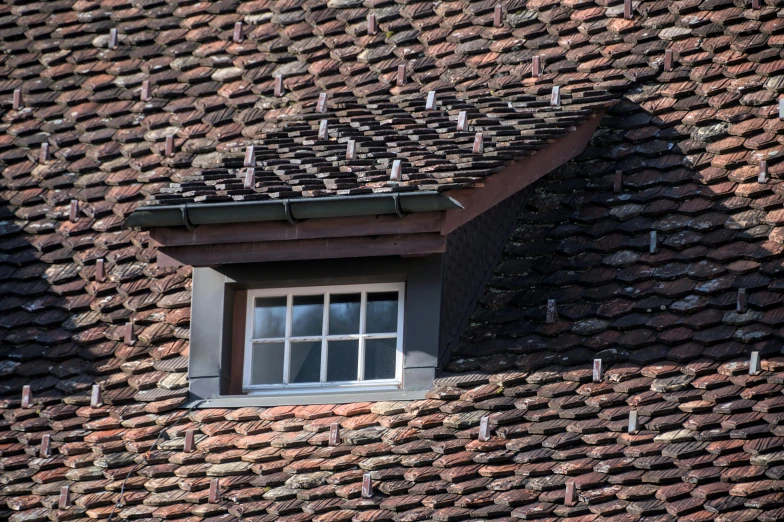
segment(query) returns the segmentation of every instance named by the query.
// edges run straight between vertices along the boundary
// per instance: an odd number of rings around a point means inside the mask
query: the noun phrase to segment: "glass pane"
[[[329,335],[359,334],[361,294],[343,294],[341,295],[330,295]]]
[[[304,342],[291,343],[290,370],[289,383],[311,383],[320,381],[321,345],[320,341]]]
[[[386,293],[368,293],[367,299],[366,333],[395,333],[397,329],[398,292],[388,292]]]
[[[395,379],[396,353],[396,347],[397,339],[392,338],[388,339],[367,339],[365,345],[364,380],[391,379]]]
[[[285,336],[286,309],[286,296],[282,297],[256,298],[255,303],[254,328],[254,338],[279,338]]]
[[[328,356],[327,381],[333,382],[346,381],[353,381],[357,380],[358,357],[358,341],[330,341],[328,344]]]
[[[283,342],[275,343],[253,344],[252,348],[251,363],[251,384],[257,385],[268,384],[283,384],[284,350],[285,346]]]
[[[324,295],[318,295],[316,296],[293,296],[292,326],[292,336],[320,336],[322,332]]]

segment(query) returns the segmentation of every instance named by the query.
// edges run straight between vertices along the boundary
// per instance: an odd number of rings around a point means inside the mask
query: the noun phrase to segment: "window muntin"
[[[399,388],[402,374],[403,283],[370,284],[266,290],[250,290],[248,294],[243,386],[246,391],[260,393],[284,393],[303,388],[334,389],[357,388]]]

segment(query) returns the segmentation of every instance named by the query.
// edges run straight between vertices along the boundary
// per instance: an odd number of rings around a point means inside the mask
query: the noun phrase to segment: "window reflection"
[[[346,335],[359,333],[360,316],[361,298],[361,294],[340,294],[330,295],[329,318],[329,335]]]
[[[254,338],[279,338],[285,336],[286,313],[286,296],[281,297],[256,298],[255,302],[254,331]]]
[[[296,296],[293,298],[292,321],[292,336],[320,336],[322,332],[323,319],[324,299],[322,294],[317,296]]]
[[[398,292],[386,292],[384,293],[367,293],[366,333],[393,333],[397,331]]]

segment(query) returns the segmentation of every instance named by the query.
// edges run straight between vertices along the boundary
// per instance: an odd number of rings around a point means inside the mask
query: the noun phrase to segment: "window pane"
[[[386,293],[368,293],[367,300],[366,333],[393,333],[397,331],[398,292],[388,292]]]
[[[251,384],[257,385],[268,384],[283,384],[284,350],[285,346],[283,342],[277,343],[254,344],[252,347],[251,364]]]
[[[358,357],[358,341],[330,341],[328,344],[328,356],[327,381],[333,382],[346,381],[353,381],[357,380]]]
[[[279,338],[285,336],[286,306],[286,297],[255,298],[254,333],[254,338]]]
[[[330,296],[329,335],[338,335],[355,334],[359,333],[361,294],[339,294]]]
[[[316,296],[293,296],[292,326],[292,336],[320,336],[322,332],[323,318],[323,311],[324,295]]]
[[[320,381],[321,345],[319,340],[314,342],[291,342],[290,369],[289,383],[311,383]]]
[[[365,347],[364,376],[364,380],[391,379],[395,379],[396,353],[396,347],[397,339],[392,338],[390,339],[367,339]]]

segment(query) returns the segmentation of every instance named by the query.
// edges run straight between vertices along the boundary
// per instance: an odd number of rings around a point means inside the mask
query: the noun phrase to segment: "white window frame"
[[[402,390],[403,360],[403,340],[405,283],[393,283],[320,286],[248,290],[247,294],[243,371],[243,391],[253,395],[286,395],[294,393],[307,393],[308,391],[329,392],[372,390]],[[360,380],[344,382],[288,383],[291,341],[321,341],[321,378],[326,380],[327,362],[327,341],[359,340],[358,373],[361,377],[364,370],[365,339],[392,338],[391,333],[365,334],[367,293],[398,292],[398,304],[395,377],[391,379],[366,381]],[[284,342],[283,384],[268,385],[254,385],[250,383],[252,350],[253,344],[260,342]],[[287,306],[286,312],[285,338],[253,339],[255,299],[259,297],[286,297]],[[291,337],[293,297],[302,295],[324,295],[324,312],[321,336]],[[358,334],[344,335],[328,335],[330,295],[361,293],[360,320],[360,330]]]

